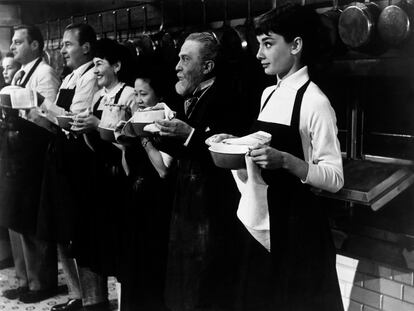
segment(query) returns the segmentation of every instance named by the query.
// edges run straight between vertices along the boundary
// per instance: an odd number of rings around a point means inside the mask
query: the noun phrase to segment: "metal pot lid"
[[[382,11],[379,17],[378,24],[378,30],[379,34],[384,41],[389,44],[394,46],[398,45],[404,41],[408,37],[410,33],[411,24],[410,19],[407,13],[400,7],[396,5],[389,5]]]
[[[377,15],[375,11],[379,8],[373,3],[355,3],[355,4],[347,7],[342,13],[339,19],[338,30],[341,39],[346,45],[352,48],[357,48],[365,46],[369,44],[374,30],[376,15]]]

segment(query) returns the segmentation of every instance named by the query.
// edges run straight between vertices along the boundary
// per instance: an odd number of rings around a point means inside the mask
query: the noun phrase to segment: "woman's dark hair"
[[[293,4],[288,2],[273,9],[261,15],[255,19],[255,32],[257,36],[264,34],[269,35],[270,33],[274,33],[283,36],[286,42],[291,42],[297,37],[302,38],[303,44],[301,62],[304,64],[308,64],[316,62],[319,55],[319,47],[322,39],[322,25],[318,14],[310,7]]]
[[[135,76],[135,80],[141,79],[147,82],[154,91],[157,97],[161,98],[165,98],[170,90],[168,80],[165,75],[160,68],[153,66],[152,67],[146,66],[141,66],[137,71]]]
[[[124,46],[120,44],[116,41],[111,39],[104,38],[97,41],[95,45],[94,50],[95,57],[104,59],[108,61],[112,65],[118,62],[121,62],[121,67],[117,75],[119,81],[124,82],[132,86],[134,82],[135,70],[135,65],[133,57],[128,49]]]
[[[168,66],[163,65],[162,63],[147,62],[145,63],[139,63],[139,65],[135,75],[134,81],[137,79],[141,79],[147,82],[154,91],[156,96],[161,99],[172,109],[176,111],[182,106],[182,98],[176,93],[175,89],[176,77],[176,73],[174,69],[169,70]]]

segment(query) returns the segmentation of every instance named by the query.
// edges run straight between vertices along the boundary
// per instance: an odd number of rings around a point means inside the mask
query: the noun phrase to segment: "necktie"
[[[15,85],[19,85],[24,81],[22,81],[25,74],[25,71],[23,70],[20,71],[16,73]]]
[[[187,98],[184,102],[184,111],[186,116],[189,116],[199,98],[200,97],[195,96]]]

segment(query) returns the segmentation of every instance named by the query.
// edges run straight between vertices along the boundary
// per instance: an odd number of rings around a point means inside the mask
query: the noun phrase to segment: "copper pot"
[[[409,37],[413,30],[414,14],[414,7],[409,3],[405,1],[400,1],[396,3],[392,4],[390,1],[388,6],[384,8],[379,16],[378,21],[378,32],[382,40],[389,45],[393,46],[397,46],[404,42]]]
[[[351,5],[350,5],[344,9],[339,19],[338,29],[341,40],[348,46],[352,48],[361,48],[369,46],[374,42],[376,25],[380,10],[377,4],[371,2],[363,3],[357,2]]]

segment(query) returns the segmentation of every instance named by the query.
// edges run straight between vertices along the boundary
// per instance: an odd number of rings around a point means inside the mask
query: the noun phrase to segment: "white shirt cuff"
[[[184,143],[184,146],[187,147],[192,137],[195,130],[193,127],[189,135]]]

